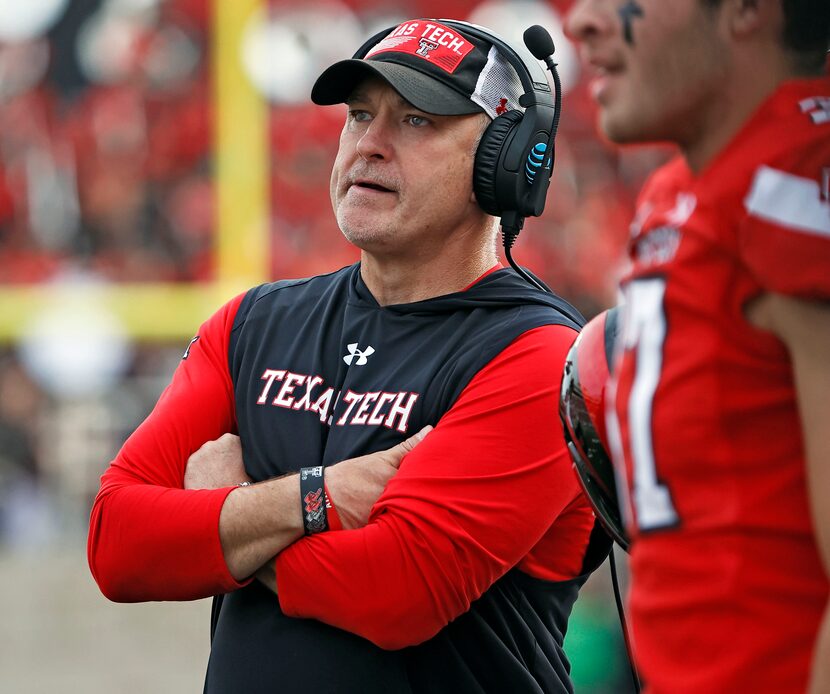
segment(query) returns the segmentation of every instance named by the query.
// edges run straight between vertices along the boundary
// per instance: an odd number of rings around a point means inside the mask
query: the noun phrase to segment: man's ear
[[[774,37],[780,36],[784,20],[781,0],[725,0],[728,24],[730,32],[735,38],[745,39],[761,33],[768,33]]]

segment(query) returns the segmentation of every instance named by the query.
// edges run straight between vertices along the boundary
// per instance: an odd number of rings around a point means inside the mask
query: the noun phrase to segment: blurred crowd
[[[55,6],[54,24],[41,34],[16,36],[0,22],[0,283],[39,283],[73,267],[113,281],[194,281],[211,279],[213,217],[212,173],[211,8],[208,0],[42,0],[34,4]],[[275,276],[301,275],[351,261],[355,256],[340,239],[329,212],[327,180],[343,115],[338,109],[321,109],[309,104],[307,80],[292,88],[273,62],[303,61],[303,44],[315,48],[315,33],[322,32],[333,58],[343,56],[370,30],[413,15],[441,15],[477,19],[507,11],[518,31],[536,17],[558,23],[569,2],[493,2],[412,0],[398,6],[367,0],[352,0],[347,4],[319,2],[313,14],[287,2],[269,2],[262,35],[275,43],[271,52],[247,52],[273,65],[251,69],[253,79],[271,102],[269,122],[272,266]],[[613,290],[612,273],[630,215],[632,195],[654,162],[654,151],[621,154],[596,140],[592,112],[583,81],[566,79],[567,95],[558,144],[557,172],[545,221],[529,223],[520,259],[588,309],[607,304]],[[345,32],[314,27],[322,15],[332,16],[332,28],[346,26]],[[572,55],[567,53],[569,75],[577,71]]]
[[[3,29],[0,23],[0,281],[7,283],[41,282],[69,269],[82,269],[112,280],[161,281],[202,279],[210,273],[211,217],[211,108],[207,53],[208,33],[208,2],[179,1],[158,3],[79,0],[66,3],[51,1],[59,15],[47,33],[3,42]]]

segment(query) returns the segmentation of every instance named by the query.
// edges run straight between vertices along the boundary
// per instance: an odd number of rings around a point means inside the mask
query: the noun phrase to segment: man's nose
[[[359,156],[366,161],[372,160],[377,161],[387,160],[391,157],[393,148],[391,127],[388,119],[380,115],[376,115],[372,120],[357,142],[356,149]]]
[[[613,30],[615,19],[614,20],[613,2],[606,0],[578,0],[567,15],[564,25],[565,33],[568,38],[575,42],[585,41],[593,37],[607,33]]]

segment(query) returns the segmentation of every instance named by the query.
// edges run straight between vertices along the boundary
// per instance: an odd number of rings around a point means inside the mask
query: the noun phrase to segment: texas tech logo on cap
[[[366,54],[366,60],[382,52],[398,52],[420,57],[441,68],[448,73],[452,74],[467,54],[475,47],[457,31],[437,22],[419,21],[408,21],[397,27]]]
[[[422,38],[419,42],[419,47],[415,54],[417,54],[425,57],[429,57],[429,52],[438,48],[439,48],[439,44],[433,42]]]

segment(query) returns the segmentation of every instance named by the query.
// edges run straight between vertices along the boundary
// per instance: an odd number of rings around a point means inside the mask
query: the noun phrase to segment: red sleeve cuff
[[[220,489],[225,492],[222,498],[222,502],[219,513],[216,517],[216,536],[219,547],[219,551],[221,558],[221,565],[224,576],[221,577],[223,590],[224,593],[229,593],[246,586],[254,580],[254,576],[238,581],[234,578],[229,569],[222,549],[219,528],[219,521],[221,514],[221,508],[226,500],[228,495],[238,487],[234,486]],[[220,490],[214,490],[219,492]]]
[[[330,531],[334,531],[343,530],[343,526],[333,502],[327,486],[324,483],[326,502],[328,527]]]

